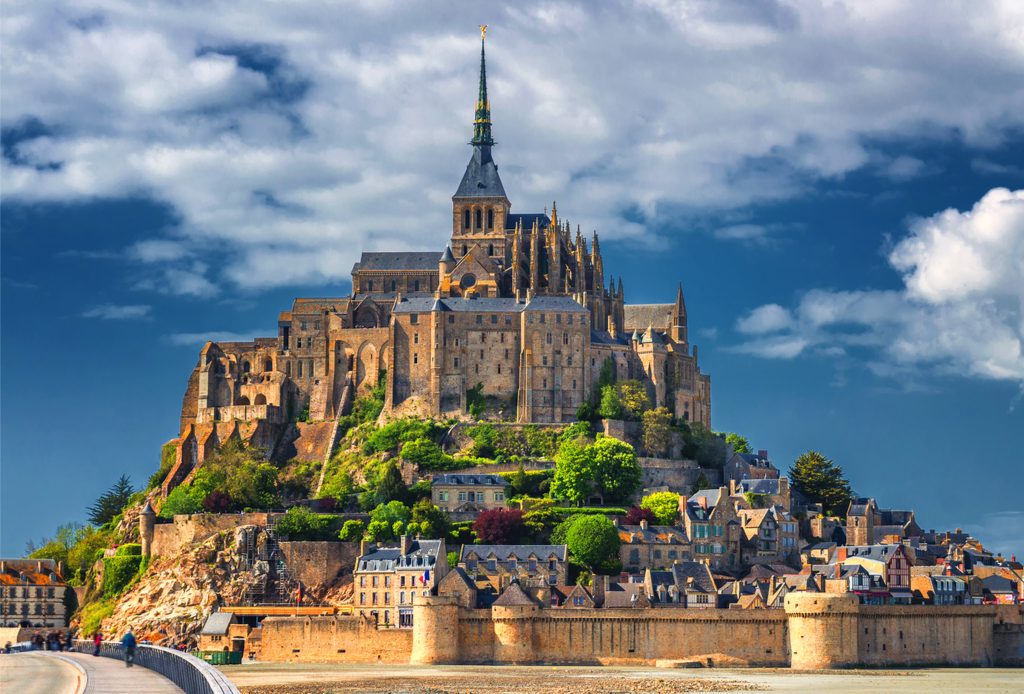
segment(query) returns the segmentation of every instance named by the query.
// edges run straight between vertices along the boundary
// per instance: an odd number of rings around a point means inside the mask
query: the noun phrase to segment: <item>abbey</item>
[[[484,51],[482,40],[479,88],[473,127],[472,156],[453,197],[451,241],[443,249],[408,252],[365,252],[353,267],[351,296],[336,298],[301,298],[279,315],[277,336],[246,342],[207,342],[190,377],[183,404],[181,430],[227,422],[245,423],[250,427],[287,423],[308,408],[309,420],[330,420],[344,413],[358,392],[375,387],[382,373],[386,384],[384,416],[456,416],[467,412],[469,392],[495,397],[518,422],[571,422],[579,405],[589,398],[602,368],[613,368],[617,378],[643,380],[655,405],[670,408],[678,418],[710,425],[710,378],[699,369],[697,347],[690,344],[684,296],[680,285],[671,304],[626,305],[622,281],[607,276],[597,233],[589,241],[560,216],[555,204],[541,213],[513,213],[494,159]]]

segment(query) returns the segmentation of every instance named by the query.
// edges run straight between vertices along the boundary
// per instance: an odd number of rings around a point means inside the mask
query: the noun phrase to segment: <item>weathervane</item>
[[[480,25],[481,35],[482,40],[485,39],[486,33],[488,26],[489,25],[484,24]]]

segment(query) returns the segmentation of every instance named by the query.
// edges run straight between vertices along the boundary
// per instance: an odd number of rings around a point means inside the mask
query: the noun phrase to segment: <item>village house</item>
[[[444,540],[420,540],[402,536],[397,546],[370,546],[364,540],[354,573],[354,607],[356,614],[381,626],[391,626],[411,628],[413,596],[418,593],[425,595],[444,577],[448,570]]]
[[[715,568],[736,568],[740,562],[740,550],[741,532],[736,513],[735,503],[728,493],[728,487],[720,487],[716,489],[699,490],[689,497],[681,496],[679,503],[681,521],[691,545],[691,554],[694,561],[705,561]]]
[[[458,564],[474,583],[478,592],[478,601],[489,595],[500,595],[514,581],[538,603],[549,604],[551,586],[566,585],[568,581],[568,554],[566,545],[463,545],[461,549]]]
[[[481,511],[499,508],[503,509],[507,507],[505,492],[507,483],[500,475],[490,474],[471,474],[447,473],[432,477],[431,483],[431,493],[433,504],[450,514],[465,514],[475,516]]]
[[[791,497],[789,481],[785,476],[778,478],[769,478],[729,480],[730,496],[734,497],[739,496],[744,498],[750,508],[765,508],[776,506],[788,512],[791,507]]]
[[[912,598],[910,579],[911,562],[906,549],[902,544],[878,544],[866,546],[850,546],[840,547],[836,554],[836,563],[843,566],[859,565],[872,575],[879,576],[887,588],[890,601],[894,604],[909,604]]]
[[[767,450],[762,449],[755,454],[733,452],[726,462],[723,468],[723,479],[729,481],[736,481],[756,479],[777,479],[780,475],[779,471],[769,460]]]
[[[646,594],[650,596],[652,607],[672,605],[681,606],[690,609],[709,609],[718,607],[718,587],[708,564],[700,561],[686,561],[674,563],[669,571],[653,571],[649,569],[644,574],[644,586]]]
[[[788,512],[772,507],[759,509],[738,509],[737,516],[741,533],[741,560],[745,564],[786,562],[795,564],[798,560],[798,544],[799,540],[798,525]]]
[[[874,498],[858,498],[851,501],[846,516],[847,521],[846,536],[848,544],[862,546],[884,543],[898,542],[904,539],[921,536],[923,532],[915,521],[914,512],[910,510],[879,509]]]
[[[911,578],[912,601],[916,604],[951,605],[961,605],[967,603],[967,582],[963,577],[941,574],[924,573],[926,574],[913,574]]]
[[[632,574],[642,573],[647,568],[657,569],[669,567],[674,561],[691,559],[689,542],[683,529],[675,526],[648,525],[647,520],[642,520],[639,525],[619,525],[617,529],[620,541],[619,557],[624,570]]]
[[[62,564],[51,559],[0,559],[0,625],[11,627],[63,627],[67,625],[64,598],[68,587],[61,575],[63,568]]]

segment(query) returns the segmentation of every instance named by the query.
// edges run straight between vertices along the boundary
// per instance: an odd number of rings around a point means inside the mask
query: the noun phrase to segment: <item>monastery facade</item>
[[[542,213],[513,213],[494,160],[483,40],[471,159],[452,199],[452,229],[448,245],[441,250],[406,252],[364,252],[352,270],[352,295],[338,298],[299,298],[278,319],[278,335],[247,342],[207,342],[189,379],[181,415],[182,436],[195,427],[233,421],[252,427],[287,423],[307,409],[311,420],[330,420],[344,413],[354,397],[377,384],[380,373],[386,378],[385,417],[411,415],[442,417],[467,413],[467,391],[479,387],[481,394],[505,401],[519,422],[573,422],[576,408],[589,398],[603,365],[610,359],[618,378],[643,380],[655,405],[668,407],[680,418],[710,426],[710,378],[699,369],[697,348],[689,342],[684,296],[680,285],[672,304],[626,305],[622,280],[607,277],[597,232],[589,242],[559,216],[555,203]]]

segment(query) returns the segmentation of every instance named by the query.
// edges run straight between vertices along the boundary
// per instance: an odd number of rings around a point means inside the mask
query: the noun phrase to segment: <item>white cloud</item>
[[[92,318],[106,320],[136,320],[148,318],[152,307],[148,305],[126,305],[104,304],[89,308],[80,315],[85,318]]]
[[[736,329],[745,334],[779,333],[742,344],[735,349],[762,357],[795,358],[813,347],[818,354],[844,356],[856,349],[870,352],[868,368],[882,376],[931,368],[943,373],[1024,383],[1024,190],[992,189],[968,211],[946,210],[911,224],[908,236],[897,243],[888,257],[893,269],[902,273],[904,286],[901,291],[883,290],[842,291],[813,289],[805,293],[792,311],[771,303],[757,308],[738,321]]]
[[[275,331],[253,330],[246,332],[234,332],[230,331],[186,333],[174,333],[165,337],[172,345],[192,347],[204,345],[207,341],[218,342],[245,342],[250,341],[257,337],[275,336]]]
[[[135,195],[167,203],[180,221],[171,239],[135,238],[128,256],[157,268],[140,286],[192,296],[212,296],[223,283],[257,289],[308,281],[343,282],[361,249],[439,247],[449,232],[449,200],[467,159],[479,45],[468,4],[439,7],[392,3],[247,5],[37,0],[7,4],[0,34],[4,80],[3,126],[16,128],[34,118],[43,124],[41,136],[19,142],[0,168],[4,202],[76,201]],[[836,178],[863,167],[898,181],[921,174],[923,165],[908,155],[884,161],[868,142],[951,132],[971,145],[988,146],[1024,122],[1024,48],[1019,39],[1024,5],[996,0],[964,6],[904,0],[877,6],[851,1],[809,4],[653,0],[600,4],[535,0],[494,11],[489,19],[489,86],[502,176],[517,211],[539,210],[554,198],[572,223],[651,246],[673,208],[724,209],[795,195],[819,178]],[[718,237],[758,244],[772,237],[752,224],[719,229]],[[194,258],[206,259],[209,267],[197,272]]]

